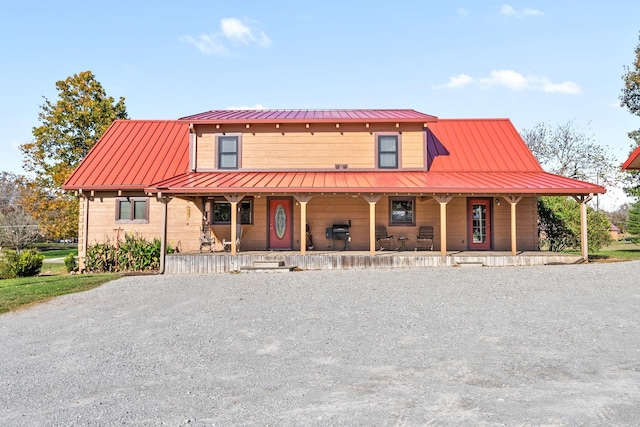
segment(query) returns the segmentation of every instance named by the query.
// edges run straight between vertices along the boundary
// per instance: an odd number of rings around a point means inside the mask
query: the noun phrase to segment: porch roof
[[[319,193],[352,193],[453,194],[457,193],[474,194],[577,194],[604,193],[605,189],[600,186],[544,172],[454,172],[400,171],[331,171],[249,172],[235,171],[233,172],[197,172],[181,174],[154,184],[144,189],[149,193],[161,192],[171,194],[212,194]]]

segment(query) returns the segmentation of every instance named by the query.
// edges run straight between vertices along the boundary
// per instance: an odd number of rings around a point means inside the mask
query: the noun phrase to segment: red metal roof
[[[510,193],[545,194],[577,194],[604,193],[605,189],[600,186],[540,171],[536,172],[467,172],[381,171],[289,172],[240,172],[204,172],[186,173],[149,186],[145,190],[149,192],[188,193],[210,193],[214,194],[243,193],[251,194],[270,193],[368,193],[472,193],[505,194]]]
[[[188,123],[177,121],[155,121],[117,120],[109,128],[63,185],[64,190],[95,189],[109,189],[141,188],[188,171],[189,135]]]
[[[197,123],[214,123],[229,122],[254,123],[332,123],[339,122],[343,123],[350,122],[408,122],[423,123],[436,121],[437,117],[429,115],[410,109],[394,109],[388,110],[364,109],[350,110],[346,109],[322,110],[274,110],[260,109],[258,110],[214,110],[179,118],[187,121]]]
[[[434,123],[429,123],[428,127],[450,154],[434,157],[430,172],[542,172],[542,168],[521,137],[509,119],[441,119]]]
[[[640,170],[640,147],[639,145],[632,153],[622,166],[622,169],[629,170]]]

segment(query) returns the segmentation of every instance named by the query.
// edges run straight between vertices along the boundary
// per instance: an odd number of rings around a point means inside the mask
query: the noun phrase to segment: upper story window
[[[240,138],[239,135],[219,135],[217,138],[217,153],[218,169],[239,169]]]
[[[378,168],[385,169],[397,169],[399,166],[399,137],[397,134],[393,135],[381,135],[377,135],[377,158]]]
[[[139,198],[129,197],[125,198],[116,198],[116,223],[134,223],[145,224],[149,222],[149,207],[148,198]]]

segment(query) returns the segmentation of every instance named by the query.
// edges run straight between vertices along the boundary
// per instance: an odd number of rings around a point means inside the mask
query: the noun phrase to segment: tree
[[[103,88],[91,71],[84,71],[57,82],[58,100],[54,103],[46,98],[39,114],[40,126],[33,128],[34,141],[20,145],[24,156],[24,169],[36,176],[27,183],[28,191],[24,201],[24,207],[39,223],[42,231],[47,237],[55,239],[77,235],[78,203],[74,195],[59,188],[115,119],[128,119],[123,97],[116,102],[113,97],[107,96]]]
[[[633,68],[624,65],[625,72],[622,77],[624,84],[620,97],[620,105],[627,108],[634,115],[640,116],[640,41],[635,49],[635,58],[633,62]],[[640,197],[640,172],[636,171],[626,171],[624,178],[624,190],[628,195],[633,196]],[[628,133],[629,138],[633,140],[631,147],[630,153],[634,151],[640,144],[640,130],[636,130]]]
[[[540,197],[538,202],[539,218],[539,226],[541,245],[550,251],[560,251],[572,247],[578,247],[580,232],[580,207],[575,201],[564,197],[551,196],[547,197]],[[605,215],[588,207],[587,212],[588,251],[596,251],[610,242],[609,222]]]
[[[595,182],[599,184],[614,184],[617,180],[617,167],[613,158],[608,155],[606,149],[594,142],[593,137],[575,126],[571,120],[565,123],[558,125],[554,128],[549,124],[539,123],[532,128],[523,130],[521,135],[528,146],[546,171],[552,173],[576,179]]]
[[[39,236],[39,232],[38,225],[29,214],[18,208],[4,213],[0,213],[0,241],[3,245],[8,244],[16,248],[19,254],[23,248],[30,243],[34,242]]]
[[[640,202],[636,202],[636,203],[632,205],[628,212],[627,229],[628,232],[635,235],[640,235]]]
[[[22,206],[22,200],[25,188],[24,177],[10,172],[2,171],[4,172],[0,172],[0,213],[4,213],[18,208]]]

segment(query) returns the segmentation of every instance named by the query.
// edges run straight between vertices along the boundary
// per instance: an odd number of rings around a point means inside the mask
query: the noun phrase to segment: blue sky
[[[5,4],[0,19],[0,51],[2,55],[2,76],[0,80],[1,170],[22,173],[22,155],[17,146],[32,139],[31,129],[39,124],[38,113],[44,97],[56,101],[55,82],[82,71],[91,70],[111,97],[125,96],[128,113],[133,119],[172,119],[212,109],[262,106],[268,108],[411,108],[443,118],[509,117],[520,131],[542,121],[557,125],[573,119],[621,162],[627,157],[631,143],[626,132],[640,128],[640,119],[618,106],[624,65],[631,65],[640,30],[640,2],[636,1],[401,1],[251,1],[247,0],[147,2],[133,0],[104,2],[27,0]]]

